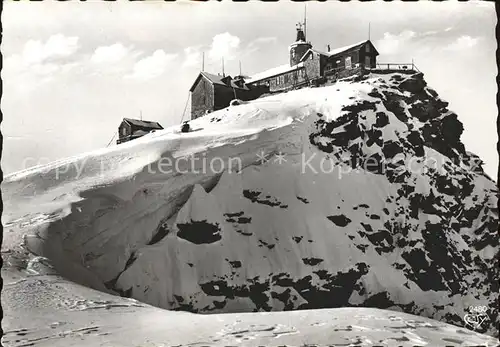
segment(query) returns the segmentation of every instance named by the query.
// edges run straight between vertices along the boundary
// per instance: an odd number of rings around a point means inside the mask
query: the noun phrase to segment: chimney
[[[327,52],[330,52],[330,46],[328,43],[327,48]]]

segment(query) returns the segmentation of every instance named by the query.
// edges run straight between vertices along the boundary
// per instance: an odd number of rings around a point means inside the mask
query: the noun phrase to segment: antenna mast
[[[222,58],[222,76],[225,77],[224,66],[224,59],[222,56],[221,60]]]
[[[202,71],[204,71],[204,52],[202,52]]]
[[[305,13],[307,13],[306,10],[306,4],[304,4],[304,36],[307,43],[306,27],[307,14]]]
[[[239,62],[239,75],[241,76],[242,75],[241,62],[240,60]]]
[[[368,40],[370,40],[371,36],[371,24],[369,21],[368,36]]]

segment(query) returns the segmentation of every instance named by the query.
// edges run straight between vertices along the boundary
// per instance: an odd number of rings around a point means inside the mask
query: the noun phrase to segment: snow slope
[[[488,307],[488,318],[478,331],[497,334],[498,306],[498,188],[474,162],[478,157],[466,151],[459,139],[463,128],[457,117],[425,82],[422,75],[371,75],[366,78],[353,78],[325,87],[300,90],[264,98],[222,110],[190,122],[194,132],[180,134],[177,128],[166,129],[128,143],[9,175],[3,182],[5,229],[3,251],[8,265],[26,269],[33,255],[45,257],[57,273],[78,283],[111,293],[118,293],[161,308],[208,313],[294,310],[303,308],[374,307],[405,312],[461,326],[470,306],[479,305]]]
[[[27,275],[7,270],[3,273],[4,283],[2,303],[5,314],[2,324],[4,329],[3,346],[69,347],[74,346],[126,347],[237,346],[309,346],[484,346],[493,347],[498,345],[498,340],[469,330],[429,319],[392,311],[369,308],[343,308],[286,312],[246,313],[203,315],[163,310],[129,299],[113,296],[84,287],[54,275]]]

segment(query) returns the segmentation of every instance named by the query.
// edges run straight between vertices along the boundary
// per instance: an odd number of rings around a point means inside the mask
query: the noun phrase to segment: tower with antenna
[[[297,29],[296,37],[296,41],[289,46],[290,60],[290,67],[298,64],[305,53],[312,47],[311,43],[307,41],[306,34],[306,25],[307,21],[306,8],[304,10],[304,21],[297,23],[296,31]]]

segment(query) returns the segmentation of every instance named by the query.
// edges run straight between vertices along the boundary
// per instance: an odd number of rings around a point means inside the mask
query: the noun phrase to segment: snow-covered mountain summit
[[[303,89],[263,98],[216,112],[191,122],[192,133],[180,133],[177,128],[167,129],[121,145],[9,175],[4,179],[4,250],[8,250],[8,263],[26,267],[26,252],[48,258],[53,268],[65,277],[100,290],[118,293],[163,308],[204,313],[215,312],[265,311],[358,306],[398,310],[462,326],[469,306],[486,306],[489,313],[482,330],[494,335],[498,317],[498,232],[497,186],[482,170],[478,156],[466,151],[460,140],[462,125],[435,91],[427,87],[421,73],[410,75],[394,73],[351,78],[322,88]]]

